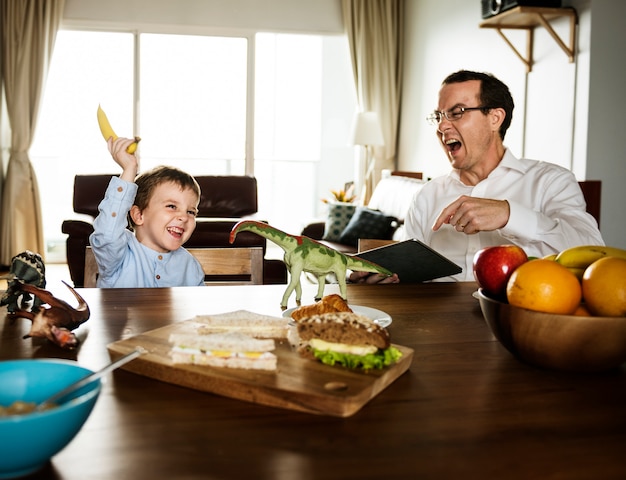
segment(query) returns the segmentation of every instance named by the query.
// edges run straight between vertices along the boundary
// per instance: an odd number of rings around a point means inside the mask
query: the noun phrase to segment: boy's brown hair
[[[199,185],[193,176],[175,167],[164,166],[160,166],[145,172],[138,176],[135,181],[138,187],[134,203],[142,212],[148,205],[149,201],[153,194],[155,188],[161,184],[170,182],[179,186],[182,190],[187,189],[191,189],[197,196],[199,200],[201,196],[201,190]],[[134,227],[134,223],[129,214],[129,227]]]

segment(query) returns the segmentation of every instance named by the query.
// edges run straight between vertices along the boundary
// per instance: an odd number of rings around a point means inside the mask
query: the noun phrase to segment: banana
[[[583,275],[586,269],[587,268],[567,267],[569,271],[570,271],[577,277],[580,282],[582,282]]]
[[[105,113],[101,108],[100,104],[98,107],[97,114],[98,123],[103,136],[106,141],[112,137],[114,141],[118,138],[111,126]],[[132,154],[136,151],[140,137],[135,136],[135,142],[128,147],[126,151],[131,154]]]
[[[568,268],[584,269],[592,263],[597,260],[604,257],[616,257],[626,259],[626,250],[614,247],[591,245],[584,245],[566,249],[560,252],[556,258],[557,262]]]

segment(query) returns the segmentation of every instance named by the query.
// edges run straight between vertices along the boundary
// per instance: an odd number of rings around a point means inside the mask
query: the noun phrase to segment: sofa
[[[255,177],[227,175],[225,176],[195,176],[201,188],[202,195],[200,200],[196,228],[184,247],[245,247],[258,246],[262,247],[265,255],[267,243],[265,239],[251,232],[241,232],[233,244],[229,243],[230,231],[237,222],[246,218],[254,218],[258,209],[257,182]],[[66,242],[67,261],[72,281],[75,287],[84,287],[85,248],[89,245],[89,237],[93,230],[92,222],[98,213],[98,206],[104,195],[112,174],[99,174],[95,175],[76,175],[74,179],[73,212],[86,216],[81,219],[69,219],[62,222],[62,232],[68,235]],[[282,260],[272,259],[264,259],[264,284],[287,284],[287,270]]]
[[[403,238],[405,216],[413,197],[422,187],[424,183],[419,172],[384,171],[381,179],[374,190],[367,206],[344,203],[329,203],[326,220],[309,223],[302,231],[302,235],[312,238],[343,253],[352,254],[357,253],[358,239],[398,240]]]

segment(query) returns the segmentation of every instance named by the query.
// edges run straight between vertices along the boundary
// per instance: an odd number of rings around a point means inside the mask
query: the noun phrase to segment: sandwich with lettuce
[[[402,354],[399,350],[391,345],[390,338],[388,331],[367,317],[350,312],[334,312],[315,315],[300,319],[296,323],[298,342],[297,348],[300,354],[308,358],[314,359],[331,366],[338,365],[352,369],[368,370],[381,369],[396,363]]]

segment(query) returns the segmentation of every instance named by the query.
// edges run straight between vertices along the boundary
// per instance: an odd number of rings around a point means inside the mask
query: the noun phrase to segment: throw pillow
[[[340,237],[346,226],[349,222],[355,211],[356,205],[349,203],[338,203],[329,203],[329,209],[324,231],[323,240],[335,242],[339,242]]]
[[[359,237],[360,238],[390,239],[397,224],[397,218],[386,215],[379,211],[370,209],[366,207],[358,207],[340,237],[340,243],[357,247]]]

